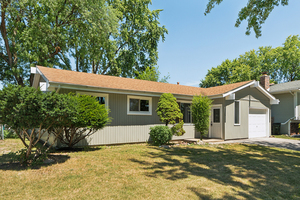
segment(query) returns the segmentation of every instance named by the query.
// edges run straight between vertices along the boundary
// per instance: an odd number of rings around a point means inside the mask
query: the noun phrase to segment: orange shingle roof
[[[79,85],[95,87],[111,89],[125,90],[134,91],[149,92],[162,93],[168,93],[184,95],[204,95],[209,96],[221,94],[225,93],[251,82],[252,81],[247,81],[243,82],[220,86],[208,88],[193,87],[189,86],[180,85],[150,81],[135,79],[118,77],[114,76],[102,75],[80,72],[65,70],[51,68],[39,66],[36,66],[48,80],[50,82],[66,84]]]

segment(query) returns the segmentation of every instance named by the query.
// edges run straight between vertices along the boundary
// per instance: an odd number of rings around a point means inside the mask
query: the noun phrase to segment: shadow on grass
[[[224,148],[221,146],[213,148],[174,147],[168,149],[148,146],[155,151],[150,151],[144,154],[145,160],[142,160],[132,159],[130,160],[141,165],[148,172],[144,175],[155,178],[163,178],[174,181],[187,178],[191,176],[203,177],[221,186],[230,186],[230,190],[234,191],[230,194],[225,191],[219,192],[224,195],[219,199],[234,199],[238,198],[255,199],[291,199],[300,198],[300,188],[299,184],[300,176],[300,152],[292,151],[287,151],[255,145],[245,145],[240,145],[241,149],[230,148],[230,146]],[[203,188],[189,187],[188,189],[195,193],[201,199],[213,199],[211,191],[206,191],[204,184]],[[151,162],[145,161],[151,157]]]
[[[53,162],[46,164],[38,164],[31,166],[22,166],[19,162],[13,161],[14,159],[14,155],[10,154],[5,154],[0,156],[0,170],[5,170],[3,171],[9,170],[13,170],[18,171],[30,169],[40,169],[41,167],[54,165],[55,164],[63,163],[67,161],[70,157],[69,155],[49,154],[47,158]]]
[[[55,152],[60,153],[66,153],[81,152],[89,152],[101,150],[104,148],[102,147],[91,147],[87,146],[85,147],[64,147],[56,149],[55,148]]]

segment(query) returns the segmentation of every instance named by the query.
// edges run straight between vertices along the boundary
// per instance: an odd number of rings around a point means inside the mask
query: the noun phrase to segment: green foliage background
[[[167,30],[164,26],[161,26],[158,20],[161,10],[156,10],[150,11],[149,6],[152,0],[96,0],[92,1],[88,0],[22,0],[16,1],[4,0],[0,2],[1,6],[1,41],[0,46],[1,50],[0,57],[0,80],[5,84],[11,83],[21,85],[25,85],[29,83],[30,66],[40,65],[50,67],[87,72],[127,77],[135,77],[135,71],[142,71],[157,64],[158,57],[158,53],[157,49],[159,41],[164,41]],[[75,66],[71,66],[72,58],[75,62]]]
[[[222,62],[219,66],[211,68],[206,75],[204,79],[201,80],[199,86],[204,88],[239,82],[243,81],[254,80],[259,80],[262,72],[267,72],[270,77],[270,81],[276,83],[300,80],[300,38],[297,34],[292,36],[289,36],[283,44],[283,46],[273,48],[269,46],[265,47],[261,47],[257,50],[252,50],[245,53],[241,55],[237,58],[232,60],[226,60]]]

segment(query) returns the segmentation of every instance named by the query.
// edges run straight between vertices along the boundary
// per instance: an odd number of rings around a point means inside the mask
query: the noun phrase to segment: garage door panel
[[[266,111],[264,110],[250,110],[249,113],[249,138],[262,137],[266,137],[267,135],[267,118]]]

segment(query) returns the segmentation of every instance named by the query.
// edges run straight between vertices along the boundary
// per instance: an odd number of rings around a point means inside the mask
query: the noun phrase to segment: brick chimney
[[[260,84],[264,89],[268,90],[270,87],[270,79],[268,75],[267,76],[267,72],[263,72],[261,77],[260,78]]]

